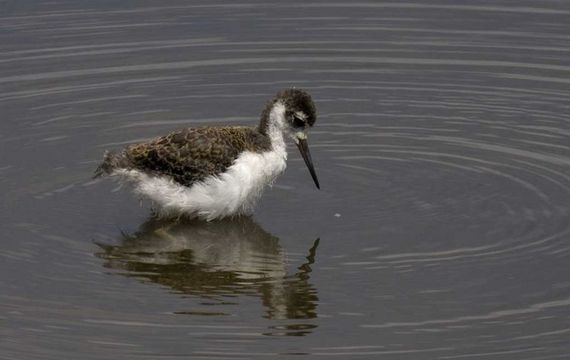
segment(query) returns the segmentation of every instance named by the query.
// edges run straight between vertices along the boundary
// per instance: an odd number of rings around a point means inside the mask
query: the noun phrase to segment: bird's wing
[[[210,127],[208,128],[191,128],[177,131],[162,137],[157,138],[145,143],[130,145],[126,150],[126,155],[133,168],[156,174],[169,176],[178,183],[188,186],[196,182],[204,180],[207,176],[218,175],[224,171],[232,164],[242,151],[248,150],[255,151],[268,146],[268,140],[259,137],[264,137],[253,129],[245,127]]]

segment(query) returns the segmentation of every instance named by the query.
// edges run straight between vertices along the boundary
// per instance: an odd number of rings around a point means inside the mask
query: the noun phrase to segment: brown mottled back
[[[204,128],[191,128],[177,131],[162,137],[157,138],[145,143],[131,145],[127,147],[124,153],[129,163],[128,167],[153,173],[170,176],[174,180],[183,185],[189,186],[195,182],[204,180],[208,176],[217,175],[223,172],[230,166],[242,151],[263,152],[271,149],[270,140],[264,135],[252,128],[244,127],[206,127]]]

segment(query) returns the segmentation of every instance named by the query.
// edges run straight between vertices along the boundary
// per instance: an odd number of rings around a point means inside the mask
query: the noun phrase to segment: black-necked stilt
[[[310,95],[305,91],[293,88],[281,92],[264,108],[258,127],[208,127],[183,129],[144,143],[130,145],[119,153],[106,153],[103,161],[96,170],[96,177],[104,174],[117,175],[133,183],[135,192],[152,200],[156,204],[159,216],[178,216],[197,217],[209,220],[250,213],[265,187],[270,184],[285,170],[287,154],[285,138],[290,137],[296,143],[316,185],[320,189],[307,143],[307,129],[313,126],[316,120],[316,109]]]

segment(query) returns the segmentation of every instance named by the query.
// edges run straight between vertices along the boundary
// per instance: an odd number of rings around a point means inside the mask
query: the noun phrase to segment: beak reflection
[[[298,141],[297,145],[302,156],[307,166],[317,188],[320,189],[319,181],[318,180],[314,167],[310,153],[306,136],[297,136]]]

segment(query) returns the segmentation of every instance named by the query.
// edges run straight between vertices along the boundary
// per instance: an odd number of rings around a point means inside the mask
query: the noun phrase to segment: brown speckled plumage
[[[206,176],[219,174],[232,164],[242,151],[261,152],[270,148],[269,139],[251,128],[243,127],[207,127],[205,128],[194,128],[181,130],[145,143],[132,145],[126,148],[126,155],[133,167],[138,169],[170,176],[180,184],[188,186],[197,181],[202,181]]]
[[[243,151],[260,152],[269,150],[271,146],[269,139],[254,128],[246,127],[204,127],[202,128],[191,128],[180,130],[144,143],[130,145],[121,154],[108,154],[109,161],[113,161],[118,164],[109,168],[121,168],[141,170],[148,173],[168,176],[182,185],[189,186],[195,182],[200,181],[211,175],[217,175],[226,170]]]

